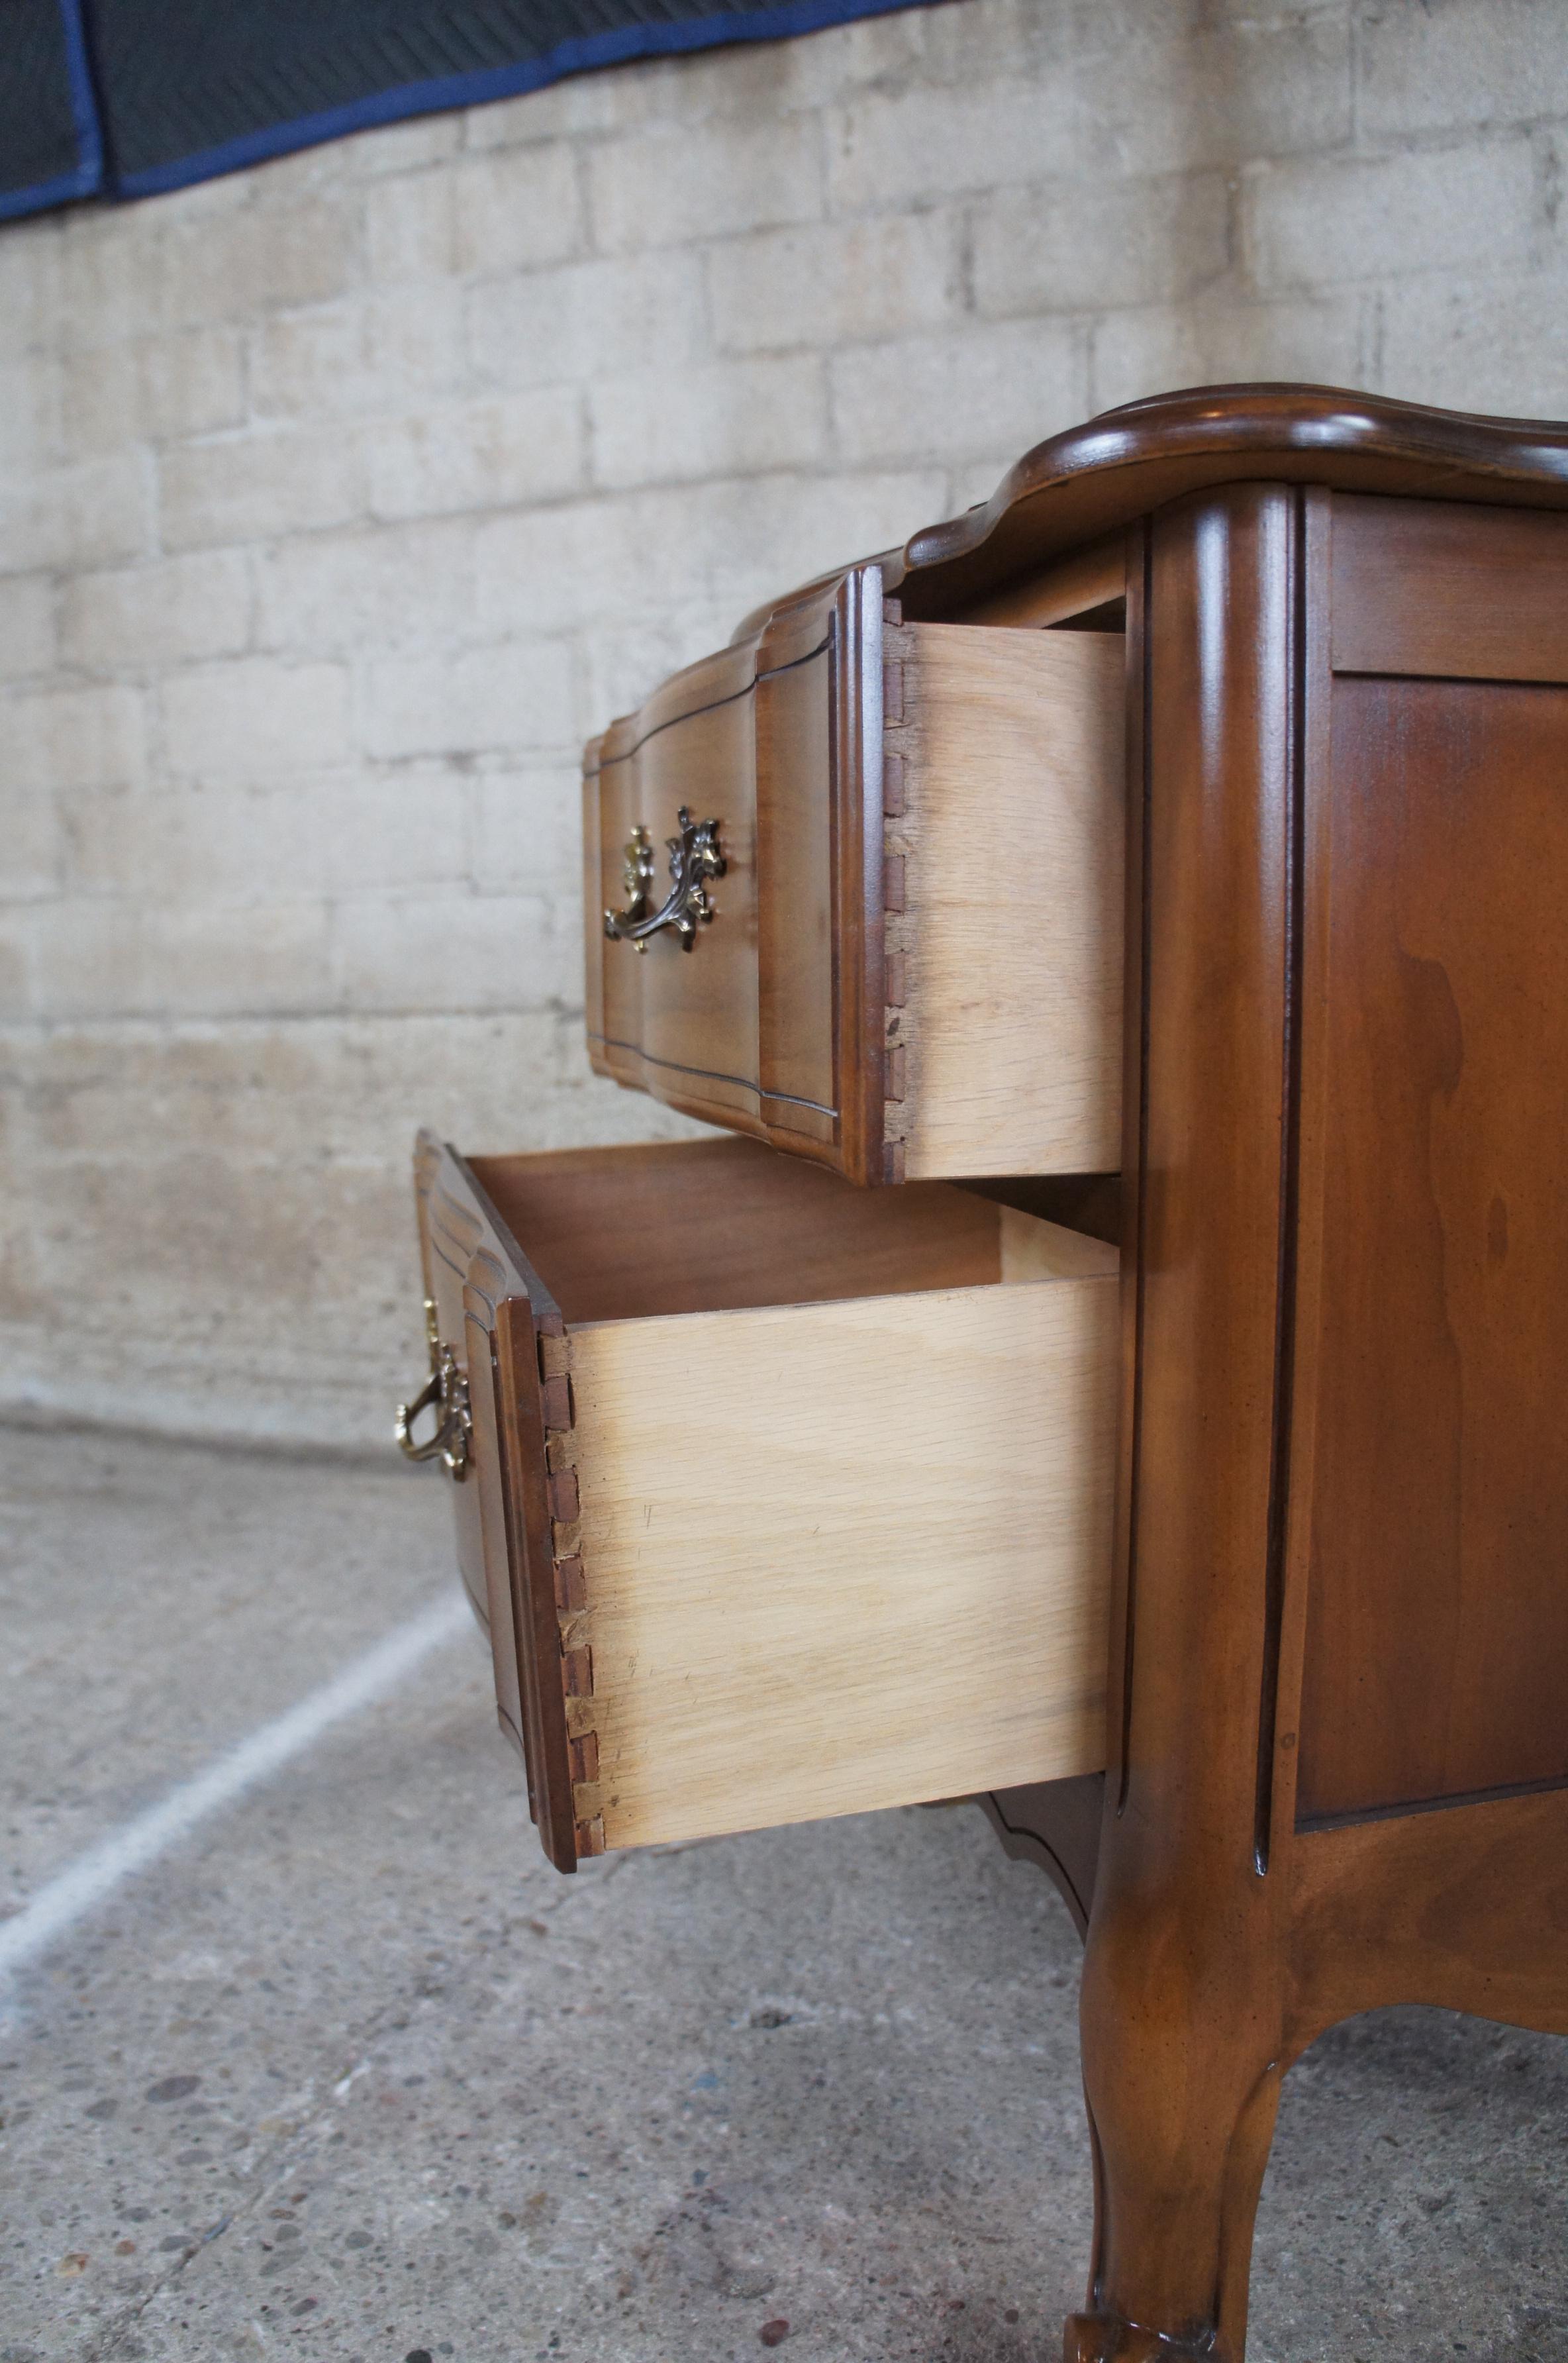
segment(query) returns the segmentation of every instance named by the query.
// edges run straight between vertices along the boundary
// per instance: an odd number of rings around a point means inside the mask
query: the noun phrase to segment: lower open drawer
[[[417,1159],[422,1241],[434,1328],[468,1387],[469,1464],[454,1489],[462,1572],[492,1642],[501,1719],[525,1754],[534,1818],[551,1860],[569,1869],[580,1855],[1051,1780],[1102,1766],[1116,1362],[1115,1250],[942,1182],[869,1193],[745,1139],[465,1160],[422,1135]]]

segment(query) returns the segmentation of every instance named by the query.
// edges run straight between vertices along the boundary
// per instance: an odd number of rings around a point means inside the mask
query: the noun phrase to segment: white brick
[[[569,745],[576,737],[570,652],[564,641],[529,638],[453,654],[370,663],[362,671],[358,697],[358,736],[368,754],[388,759],[440,752],[459,755],[487,749]]]
[[[168,676],[162,687],[163,744],[171,772],[199,779],[260,780],[278,778],[295,769],[317,770],[346,760],[349,748],[348,677],[342,667],[327,664],[287,664],[254,659],[203,667]]]
[[[142,340],[139,348],[141,418],[144,433],[156,441],[207,432],[237,424],[244,415],[245,401],[240,337],[233,328],[195,329]]]
[[[1248,303],[1225,291],[1214,298],[1176,307],[1154,306],[1110,314],[1094,326],[1089,407],[1097,411],[1186,385],[1275,381],[1349,385],[1364,382],[1363,318],[1364,298],[1353,290],[1347,294]]]
[[[562,995],[569,978],[547,903],[531,896],[434,895],[339,903],[333,914],[334,966],[339,1004],[348,1009],[421,1012],[537,1009]]]
[[[61,645],[69,660],[94,670],[152,666],[241,651],[248,640],[251,604],[248,564],[243,553],[225,549],[158,561],[132,569],[74,576],[65,586],[61,613]]]
[[[1379,6],[1364,12],[1359,40],[1359,115],[1364,137],[1386,141],[1414,133],[1452,128],[1507,125],[1568,115],[1568,44],[1557,0],[1446,0],[1440,8]]]
[[[428,767],[379,779],[350,771],[293,778],[281,785],[207,782],[150,794],[97,791],[69,796],[61,806],[68,882],[85,893],[137,893],[157,901],[248,907],[464,883],[469,868],[469,780],[455,767]]]
[[[380,517],[401,518],[454,510],[487,510],[558,496],[581,487],[586,469],[581,396],[574,386],[550,386],[501,400],[450,405],[373,428],[367,443],[371,509]]]
[[[123,785],[141,779],[146,765],[146,733],[142,693],[120,685],[12,691],[0,706],[0,769],[32,794],[44,795],[72,788]]]
[[[449,275],[457,265],[452,174],[437,169],[382,182],[370,189],[367,198],[367,252],[370,277],[377,282],[394,283]]]
[[[576,761],[545,768],[481,772],[471,782],[474,818],[473,869],[474,879],[486,894],[521,894],[571,904],[580,891],[581,852],[581,777]]]
[[[686,61],[656,61],[596,72],[582,77],[573,77],[535,92],[472,108],[465,116],[465,145],[470,152],[482,153],[558,140],[624,132],[660,114],[660,87],[680,76]]]
[[[1183,11],[1134,6],[1129,16],[1105,10],[1100,22],[1104,45],[1098,55],[1077,55],[1067,68],[1093,126],[1094,172],[1142,174],[1232,167],[1255,160],[1316,153],[1348,146],[1353,131],[1350,8],[1247,10],[1230,24],[1194,26]]]
[[[822,130],[816,116],[794,116],[772,123],[752,119],[695,127],[682,121],[641,138],[602,144],[590,150],[590,201],[597,244],[604,250],[618,251],[726,236],[734,232],[818,219],[823,212]]]
[[[381,777],[354,772],[330,783],[326,803],[332,823],[328,843],[319,851],[321,882],[333,897],[376,896],[390,891],[429,890],[464,883],[473,872],[472,783],[466,768],[453,761],[404,767]],[[319,826],[304,815],[307,843]]]
[[[466,516],[291,538],[256,554],[259,646],[304,654],[411,646],[424,649],[473,635],[475,523]]]
[[[1568,32],[1552,0],[964,0],[769,43],[636,64],[500,104],[387,128],[136,206],[80,208],[0,230],[0,1005],[18,1014],[6,1038],[10,1203],[18,1234],[0,1315],[63,1400],[182,1405],[169,1416],[348,1427],[403,1377],[418,1302],[405,1207],[407,1133],[415,1115],[482,1149],[681,1132],[681,1121],[588,1078],[580,1035],[578,742],[726,636],[748,606],[985,496],[1027,444],[1097,407],[1187,382],[1276,377],[1362,383],[1460,407],[1560,413],[1568,354],[1558,180],[1568,175]],[[337,1339],[329,1385],[309,1341]]]
[[[0,239],[0,338],[7,354],[17,355],[55,338],[60,325],[61,250],[66,220],[60,216],[43,215],[9,223]]]
[[[1229,193],[1223,177],[1210,173],[1132,180],[1088,186],[1055,183],[1041,190],[1003,192],[980,212],[975,227],[974,281],[977,307],[983,314],[1088,311],[1143,303],[1178,302],[1225,272],[1229,262]]]
[[[157,318],[166,327],[242,318],[262,311],[322,301],[343,292],[357,282],[360,270],[360,236],[355,209],[340,195],[326,195],[287,205],[264,202],[258,192],[255,203],[224,211],[215,218],[198,218],[182,206],[166,218],[155,259]]]
[[[78,466],[51,470],[11,484],[0,483],[0,573],[109,565],[140,556],[149,546],[149,480],[142,453],[135,451]]]
[[[481,630],[550,631],[634,616],[649,608],[701,603],[736,620],[764,597],[906,538],[914,526],[933,522],[943,491],[938,471],[902,471],[743,480],[583,503],[499,519],[480,527],[476,538],[477,605]],[[600,715],[581,716],[580,736],[604,724]]]
[[[237,425],[245,415],[240,339],[235,328],[177,331],[68,356],[63,366],[62,432],[72,453],[81,456],[114,450],[135,439],[164,440]]]
[[[958,259],[955,223],[939,213],[762,234],[724,243],[710,254],[709,268],[715,339],[721,347],[742,351],[839,343],[893,336],[953,318],[958,308]]]
[[[59,370],[42,356],[0,362],[0,474],[19,474],[44,468],[59,456],[61,432]]]
[[[0,577],[0,679],[17,679],[43,672],[53,663],[56,651],[55,588],[49,577]]]
[[[1457,280],[1435,277],[1389,290],[1382,300],[1379,389],[1408,399],[1513,416],[1561,418],[1564,412],[1564,389],[1568,384],[1568,274],[1560,268],[1553,272],[1496,279],[1487,272]]]
[[[457,154],[463,144],[464,119],[461,111],[450,110],[371,128],[350,137],[343,145],[344,170],[365,180],[392,173],[410,172],[446,161]]]
[[[327,913],[322,903],[258,906],[238,925],[230,910],[100,897],[28,907],[21,915],[30,1008],[57,1019],[199,1016],[215,1018],[267,1011],[320,1007],[327,996]]]
[[[891,86],[907,73],[924,72],[929,55],[929,24],[912,11],[900,11],[874,19],[824,28],[811,38],[715,49],[682,59],[676,72],[650,88],[647,119],[690,121],[716,118],[747,123],[817,110],[867,86]]]
[[[1021,454],[1011,449],[977,457],[951,470],[943,508],[946,516],[957,516],[969,508],[987,505]]]
[[[1052,74],[955,89],[920,87],[891,94],[868,94],[830,115],[828,125],[829,191],[833,210],[843,212],[926,202],[934,196],[1076,173],[1092,173],[1098,167],[1095,109],[1068,76]]]
[[[595,480],[615,489],[671,480],[742,474],[820,463],[826,449],[826,395],[823,362],[818,355],[792,355],[622,374],[599,381],[590,390]]]
[[[491,278],[559,262],[582,251],[585,242],[585,223],[574,150],[552,143],[468,159],[452,176],[456,269],[466,277]]]
[[[253,413],[259,417],[352,418],[363,413],[393,414],[411,404],[447,394],[458,387],[463,375],[461,290],[455,282],[428,281],[379,291],[261,321],[251,333],[249,381]]]
[[[691,252],[668,252],[632,261],[602,261],[536,272],[515,281],[474,286],[467,295],[468,334],[476,366],[492,383],[517,387],[560,382],[580,382],[621,369],[681,362],[701,351],[705,328],[700,261]]]
[[[158,460],[159,510],[163,541],[171,549],[254,539],[339,524],[364,514],[368,504],[366,455],[359,443],[336,427],[282,427],[168,448]]]
[[[87,350],[127,341],[162,322],[156,290],[156,236],[150,239],[128,208],[82,208],[66,217],[60,244],[51,338],[62,350]]]
[[[937,465],[955,456],[1010,449],[1017,454],[1081,418],[1087,408],[1087,339],[1071,323],[1046,321],[1013,323],[842,352],[829,365],[836,445],[845,460],[865,465],[908,458]]]
[[[612,622],[601,621],[587,639],[584,652],[580,738],[595,736],[611,721],[633,710],[669,675],[728,642],[738,620],[733,595],[713,601],[667,601],[655,610]]]
[[[1528,140],[1506,139],[1437,151],[1421,151],[1386,158],[1305,161],[1255,168],[1243,182],[1243,253],[1253,283],[1264,293],[1401,273],[1459,270],[1468,264],[1503,270],[1529,260],[1534,197],[1534,162]]]
[[[59,891],[62,863],[60,798],[6,760],[0,764],[0,903],[53,895]],[[0,703],[0,751],[7,749],[8,718],[4,703]]]

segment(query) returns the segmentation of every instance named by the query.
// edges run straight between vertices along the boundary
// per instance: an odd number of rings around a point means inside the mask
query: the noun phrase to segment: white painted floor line
[[[157,1803],[108,1834],[49,1881],[20,1912],[0,1924],[0,1978],[13,1972],[38,1957],[119,1886],[183,1840],[197,1825],[272,1776],[333,1726],[394,1690],[429,1654],[474,1626],[471,1614],[460,1594],[444,1599],[393,1630],[326,1683],[257,1730]]]

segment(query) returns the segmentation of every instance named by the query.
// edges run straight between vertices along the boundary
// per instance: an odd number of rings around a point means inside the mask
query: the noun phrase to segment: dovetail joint
[[[560,1648],[560,1674],[568,1732],[569,1772],[572,1787],[575,1847],[579,1858],[604,1852],[604,1834],[599,1787],[599,1738],[593,1725],[593,1668],[586,1579],[580,1546],[580,1497],[575,1459],[574,1406],[569,1369],[569,1345],[566,1337],[541,1336],[538,1342],[548,1508],[551,1521],[554,1593]]]
[[[912,845],[908,825],[912,771],[911,731],[915,689],[909,663],[913,637],[902,624],[900,602],[884,602],[883,749],[882,752],[884,1036],[882,1180],[894,1185],[905,1181],[908,1128],[909,1040],[907,1007],[911,943],[910,915]]]

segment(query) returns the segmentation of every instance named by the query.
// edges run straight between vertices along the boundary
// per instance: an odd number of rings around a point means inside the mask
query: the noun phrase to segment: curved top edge
[[[1000,586],[1030,567],[1194,490],[1246,475],[1338,484],[1346,489],[1547,506],[1568,505],[1568,424],[1474,416],[1342,388],[1286,383],[1253,383],[1197,388],[1145,398],[1105,413],[1036,446],[1011,468],[989,500],[956,519],[918,531],[888,571],[888,585],[922,612],[933,602],[945,607]]]

